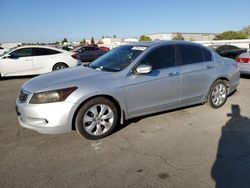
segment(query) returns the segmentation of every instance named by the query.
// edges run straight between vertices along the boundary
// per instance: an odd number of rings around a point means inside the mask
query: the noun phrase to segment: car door
[[[46,48],[36,47],[34,48],[32,48],[33,60],[33,69],[35,73],[36,74],[40,74],[52,71],[52,69],[55,62],[56,64],[56,60],[53,60],[56,58],[56,54],[61,53],[55,50],[50,49]]]
[[[99,52],[98,53],[99,49],[96,47],[89,47],[88,55],[89,57],[89,61],[93,61],[98,58]]]
[[[87,61],[85,62],[89,61],[91,62],[91,61],[95,60],[96,56],[96,49],[97,51],[96,47],[85,47],[84,52],[83,50],[80,54],[81,58],[80,56],[81,61]]]
[[[201,47],[197,45],[183,44],[177,46],[178,52],[178,58],[180,66],[180,71],[182,75],[181,100],[181,105],[186,105],[198,103],[202,101],[206,95],[209,87],[210,87],[213,80],[213,76],[216,70],[216,66],[214,61],[213,61],[211,52],[207,49]]]
[[[126,82],[125,90],[127,101],[127,111],[130,118],[136,116],[159,111],[177,106],[178,106],[179,102],[180,94],[180,89],[181,77],[179,73],[178,67],[176,67],[175,58],[175,49],[173,45],[169,45],[156,48],[147,54],[138,65],[147,64],[152,66],[152,71],[147,74],[141,74],[139,75],[133,72],[126,77]]]
[[[22,48],[11,52],[11,53],[2,57],[1,62],[4,76],[8,76],[27,75],[31,75],[33,74],[32,67],[33,60],[32,56],[32,52],[31,48]]]
[[[100,49],[99,48],[96,52],[95,59],[99,58],[100,57],[106,53],[107,52]]]

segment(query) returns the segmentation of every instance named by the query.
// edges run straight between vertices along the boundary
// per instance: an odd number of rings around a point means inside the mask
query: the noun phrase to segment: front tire
[[[225,81],[221,80],[217,80],[213,85],[210,91],[208,98],[208,103],[211,107],[216,109],[221,107],[226,103],[227,99],[228,90],[227,87],[227,83]]]
[[[76,116],[75,126],[77,131],[79,135],[88,139],[96,140],[107,136],[112,132],[117,124],[118,120],[118,114],[117,109],[113,102],[103,97],[99,97],[92,99],[85,103],[79,110]]]

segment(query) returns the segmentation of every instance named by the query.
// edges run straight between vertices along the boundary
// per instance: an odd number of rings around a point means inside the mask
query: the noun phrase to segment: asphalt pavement
[[[15,99],[22,84],[30,78],[13,78],[0,80],[0,187],[124,187],[190,187],[194,188],[207,187],[250,187],[250,82],[250,77],[241,78],[239,88],[233,95],[229,97],[227,102],[222,108],[215,110],[204,104],[135,119],[129,122],[107,138],[95,141],[86,140],[77,135],[76,130],[70,133],[58,135],[45,135],[20,127],[15,113]]]

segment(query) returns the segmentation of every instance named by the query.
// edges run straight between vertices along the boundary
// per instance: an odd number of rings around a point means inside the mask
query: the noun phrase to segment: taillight
[[[70,56],[75,59],[79,59],[78,53],[75,53]]]
[[[243,63],[250,63],[250,58],[236,58],[236,62]]]

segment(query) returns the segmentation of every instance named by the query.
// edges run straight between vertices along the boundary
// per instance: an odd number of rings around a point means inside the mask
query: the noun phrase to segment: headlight
[[[37,104],[50,103],[64,101],[71,93],[77,89],[77,87],[69,87],[71,88],[66,88],[62,89],[54,90],[43,92],[38,93],[34,93],[29,103],[33,104]]]

